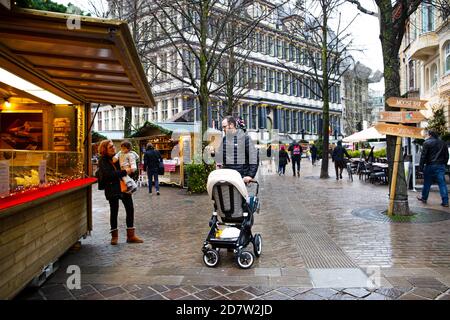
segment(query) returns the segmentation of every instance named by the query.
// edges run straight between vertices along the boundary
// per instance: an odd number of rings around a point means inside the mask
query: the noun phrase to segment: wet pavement
[[[118,246],[109,245],[109,207],[102,191],[94,190],[93,233],[83,241],[80,249],[70,251],[60,259],[60,269],[38,290],[24,290],[17,299],[227,299],[234,300],[266,299],[277,300],[364,299],[371,300],[400,299],[450,299],[450,220],[420,223],[396,223],[383,220],[365,219],[351,213],[355,209],[388,207],[387,186],[370,184],[355,177],[351,183],[344,172],[344,179],[336,181],[330,167],[330,180],[318,179],[320,168],[303,159],[301,177],[293,177],[289,167],[283,177],[269,172],[266,166],[259,171],[261,213],[255,216],[254,233],[261,233],[263,238],[263,253],[249,270],[238,269],[232,254],[222,249],[218,268],[207,268],[202,261],[201,247],[209,229],[208,222],[213,208],[207,195],[188,195],[186,190],[173,187],[162,187],[160,196],[152,195],[143,187],[134,195],[137,233],[146,241],[142,244],[127,244],[125,234],[125,214],[122,206],[119,216],[120,233]],[[417,193],[410,192],[410,207],[433,209],[448,213],[450,209],[440,207],[439,192],[431,192],[427,206],[415,200]],[[68,276],[66,269],[70,264],[81,267],[81,289],[69,290],[66,283]]]

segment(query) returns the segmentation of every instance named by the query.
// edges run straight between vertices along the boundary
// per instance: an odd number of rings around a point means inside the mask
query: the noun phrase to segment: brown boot
[[[114,229],[116,230],[112,230],[111,233],[112,238],[111,239],[111,245],[117,245],[118,241],[118,229]]]
[[[143,243],[144,241],[135,235],[135,228],[127,228],[127,242],[130,243]]]

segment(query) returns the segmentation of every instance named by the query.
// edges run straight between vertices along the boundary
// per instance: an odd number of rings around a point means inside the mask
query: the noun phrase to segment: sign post
[[[388,215],[392,217],[394,209],[394,203],[397,181],[397,177],[400,157],[402,137],[423,138],[422,129],[416,127],[401,125],[404,123],[418,123],[426,118],[419,111],[404,111],[407,109],[420,110],[424,110],[426,101],[392,97],[385,100],[390,107],[395,107],[400,108],[400,112],[380,112],[380,120],[385,123],[379,123],[374,127],[381,133],[396,136],[396,142],[394,160],[394,164],[392,172],[392,178],[389,196],[389,200]],[[389,124],[389,122],[393,123],[395,124]]]

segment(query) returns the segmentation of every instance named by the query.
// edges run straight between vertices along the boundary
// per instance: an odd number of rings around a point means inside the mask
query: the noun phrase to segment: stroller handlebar
[[[256,191],[256,195],[258,195],[259,191],[259,184],[257,180],[252,179],[252,180],[249,181],[248,184],[253,183],[255,183],[257,186]]]

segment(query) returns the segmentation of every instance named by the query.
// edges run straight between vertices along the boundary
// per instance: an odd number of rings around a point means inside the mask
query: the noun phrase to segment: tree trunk
[[[384,68],[385,88],[385,96],[386,100],[390,97],[400,97],[400,76],[399,72],[400,68],[398,35],[393,26],[392,19],[392,6],[389,0],[385,0],[380,8],[380,38],[382,46]],[[394,209],[393,213],[399,215],[410,215],[408,200],[408,191],[405,177],[405,173],[403,161],[403,154],[401,153],[400,159],[398,165],[398,169],[396,189],[394,201]],[[396,136],[387,136],[387,155],[389,166],[389,181],[392,182],[392,174],[395,154],[396,140]],[[386,103],[385,110],[390,111],[399,111],[399,108],[390,108]]]
[[[329,92],[328,87],[329,83],[328,76],[328,66],[327,64],[328,54],[327,31],[328,33],[327,20],[327,7],[325,4],[322,8],[323,19],[322,32],[322,72],[323,76],[322,81],[323,112],[322,131],[323,137],[322,160],[320,178],[323,179],[329,178],[328,170],[329,160],[329,151],[328,153],[329,145]]]
[[[132,108],[127,106],[124,107],[125,112],[124,127],[124,137],[127,138],[131,135],[131,131],[132,115]]]

